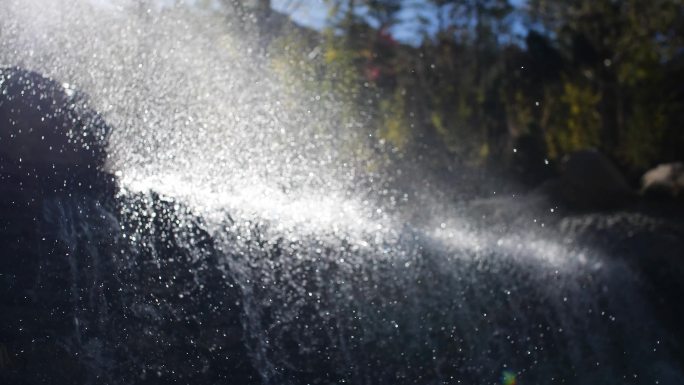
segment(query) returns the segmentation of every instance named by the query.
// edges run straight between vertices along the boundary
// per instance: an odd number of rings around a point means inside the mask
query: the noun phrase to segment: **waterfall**
[[[67,1],[5,0],[0,6],[0,63],[45,76],[39,81],[58,89],[78,117],[96,111],[80,127],[99,144],[107,140],[99,173],[53,189],[33,184],[52,164],[25,174],[22,166],[2,177],[12,197],[4,233],[17,224],[26,225],[25,238],[2,235],[25,268],[3,267],[9,294],[27,296],[8,304],[1,335],[19,362],[0,375],[11,381],[99,384],[162,383],[219,384],[493,384],[505,375],[529,384],[645,383],[676,384],[684,381],[679,347],[652,309],[643,277],[633,266],[587,239],[594,229],[593,215],[567,220],[551,219],[545,228],[526,212],[499,227],[479,226],[472,212],[436,198],[428,188],[417,194],[392,184],[384,151],[364,130],[363,114],[347,116],[351,107],[334,94],[308,89],[297,75],[312,70],[311,59],[279,60],[265,52],[248,21],[228,17],[190,2]],[[6,148],[22,138],[21,133],[0,140]],[[0,90],[13,81],[0,75]],[[430,220],[414,220],[413,209]],[[30,321],[20,314],[36,309]],[[642,229],[640,219],[629,228]],[[33,367],[48,360],[44,370]]]

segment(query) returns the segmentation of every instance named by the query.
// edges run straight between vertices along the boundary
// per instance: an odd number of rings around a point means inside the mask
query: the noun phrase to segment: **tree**
[[[587,92],[592,92],[598,99],[595,106],[584,112],[587,116],[597,113],[600,117],[600,138],[598,146],[632,168],[643,168],[658,160],[666,132],[675,130],[667,112],[673,104],[682,103],[671,95],[663,94],[667,75],[664,64],[681,54],[683,47],[681,33],[684,4],[678,0],[657,0],[646,2],[635,0],[616,1],[608,0],[574,0],[568,1],[532,0],[530,4],[533,16],[549,32],[554,34],[557,46],[571,65],[563,75],[566,83],[583,84]],[[563,100],[569,112],[576,110],[571,94],[578,86],[564,87]],[[556,130],[560,133],[580,128],[567,123],[565,128]]]

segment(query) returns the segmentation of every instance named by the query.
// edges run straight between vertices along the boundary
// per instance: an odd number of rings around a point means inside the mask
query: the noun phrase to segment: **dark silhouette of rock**
[[[561,176],[545,183],[536,191],[550,197],[553,203],[563,205],[576,210],[602,210],[619,208],[632,201],[636,196],[618,169],[606,156],[595,150],[585,150],[570,154],[563,159]]]
[[[647,196],[660,197],[667,197],[674,198],[681,197],[684,192],[684,163],[678,162],[673,163],[662,164],[646,172],[641,179],[641,193]]]
[[[258,383],[258,375],[252,366],[243,341],[240,291],[223,265],[212,239],[193,216],[178,205],[154,195],[116,196],[116,180],[103,170],[109,128],[97,114],[88,108],[86,98],[59,83],[32,72],[11,68],[0,71],[0,257],[0,384],[177,384]]]
[[[30,177],[40,183],[43,187],[62,188],[75,182],[91,182],[100,177],[98,173],[103,165],[106,155],[105,150],[109,129],[98,114],[89,109],[87,99],[66,85],[43,77],[37,73],[15,68],[0,68],[0,115],[2,119],[0,127],[0,158],[2,162],[3,172]]]

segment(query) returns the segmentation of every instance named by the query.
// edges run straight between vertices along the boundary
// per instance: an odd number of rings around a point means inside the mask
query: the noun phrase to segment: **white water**
[[[153,191],[184,202],[202,215],[222,222],[224,210],[249,221],[265,221],[283,231],[337,233],[357,239],[370,238],[386,241],[396,237],[403,224],[391,215],[397,205],[410,205],[406,193],[389,191],[381,179],[364,171],[374,165],[361,122],[339,116],[342,105],[333,96],[309,91],[289,73],[306,71],[310,63],[287,62],[258,53],[259,45],[249,36],[236,36],[224,18],[192,7],[146,6],[124,1],[80,1],[60,2],[24,0],[3,2],[2,14],[0,62],[36,70],[88,95],[93,107],[115,128],[110,139],[108,169],[119,177],[124,191]],[[468,229],[468,224],[444,213],[442,207],[424,209],[443,213],[427,226],[435,241],[476,250],[496,243],[500,237]],[[520,242],[535,250],[531,254],[554,265],[561,265],[561,246],[547,240],[536,240],[531,247],[523,237]],[[518,247],[504,237],[498,246]]]

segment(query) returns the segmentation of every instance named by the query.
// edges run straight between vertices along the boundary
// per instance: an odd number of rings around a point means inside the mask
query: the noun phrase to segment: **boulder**
[[[555,203],[579,210],[602,210],[619,208],[632,201],[636,195],[612,161],[596,150],[584,150],[567,155],[562,162],[560,177],[549,181],[540,187],[538,191],[550,197]]]
[[[87,99],[67,85],[33,72],[18,68],[0,68],[0,159],[3,173],[15,175],[37,181],[44,187],[63,186],[67,184],[83,185],[98,177],[97,173],[103,166],[106,155],[107,138],[110,130],[99,115],[89,108]]]
[[[60,83],[32,72],[14,68],[0,71],[0,241],[0,384],[179,384],[258,383],[259,379],[244,341],[241,292],[223,262],[224,257],[198,219],[180,205],[153,194],[124,195],[116,189],[116,179],[103,170],[109,129],[96,112],[89,109],[85,98]]]
[[[684,192],[684,163],[679,162],[662,164],[646,172],[641,179],[641,193],[646,196],[669,197],[675,198],[681,196]]]

